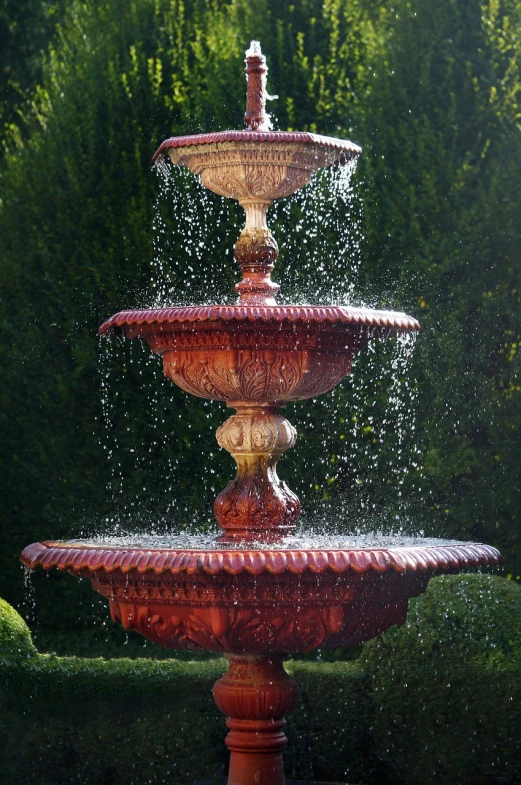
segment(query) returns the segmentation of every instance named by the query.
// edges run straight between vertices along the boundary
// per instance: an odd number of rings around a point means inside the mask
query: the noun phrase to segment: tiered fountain
[[[279,249],[266,224],[266,213],[273,200],[292,194],[322,168],[348,163],[362,151],[353,143],[307,133],[271,132],[265,112],[266,61],[255,41],[246,58],[247,90],[246,130],[170,138],[163,143],[154,156],[191,169],[215,193],[240,201],[247,219],[233,251],[244,278],[236,286],[238,305],[123,311],[107,321],[99,330],[144,340],[163,358],[164,373],[185,391],[200,397],[227,402],[236,412],[217,430],[217,442],[237,460],[237,476],[215,500],[214,512],[222,532],[211,549],[176,547],[176,538],[162,548],[78,541],[37,543],[25,548],[21,559],[27,567],[57,568],[91,580],[94,589],[108,598],[113,619],[166,647],[223,652],[229,661],[228,672],[214,685],[215,702],[228,718],[226,743],[231,753],[228,785],[283,785],[284,715],[295,706],[299,689],[282,667],[285,656],[325,647],[340,647],[360,643],[405,620],[409,598],[424,592],[431,576],[497,563],[499,552],[486,545],[421,540],[389,547],[305,547],[292,536],[300,510],[299,499],[276,474],[277,459],[295,443],[296,431],[280,412],[286,402],[313,397],[332,389],[350,372],[352,358],[369,340],[420,329],[416,320],[401,313],[341,307],[281,306],[276,304],[277,285],[269,279]]]

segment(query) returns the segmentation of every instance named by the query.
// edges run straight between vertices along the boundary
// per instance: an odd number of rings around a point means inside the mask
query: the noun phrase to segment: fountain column
[[[293,533],[300,511],[300,500],[276,474],[276,464],[279,457],[295,443],[296,430],[286,418],[279,414],[277,405],[229,402],[238,411],[217,429],[217,438],[219,445],[233,456],[237,464],[237,475],[217,497],[214,504],[214,513],[219,524],[225,533],[217,539],[222,542],[245,541],[258,541],[268,542],[280,540],[284,535]]]
[[[284,785],[285,781],[282,754],[288,743],[284,731],[286,724],[284,715],[295,707],[298,697],[298,685],[283,669],[283,655],[246,655],[226,654],[229,664],[227,672],[214,686],[213,694],[217,706],[228,718],[226,723],[229,731],[225,741],[230,753],[228,785]]]

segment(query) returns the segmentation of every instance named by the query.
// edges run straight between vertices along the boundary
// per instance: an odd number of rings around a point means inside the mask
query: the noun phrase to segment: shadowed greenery
[[[519,733],[521,694],[521,587],[501,578],[492,576],[452,576],[433,580],[425,596],[412,604],[407,622],[402,628],[391,630],[365,647],[365,667],[372,677],[373,726],[377,757],[390,767],[392,782],[412,785],[422,782],[428,785],[448,781],[471,785],[519,781],[521,774],[521,741]]]

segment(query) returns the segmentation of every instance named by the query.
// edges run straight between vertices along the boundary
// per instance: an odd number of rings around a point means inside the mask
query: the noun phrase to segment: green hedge
[[[7,603],[0,598],[0,659],[22,660],[28,658],[36,656],[37,652],[32,640],[30,631],[27,625],[20,615]]]
[[[411,785],[449,782],[461,785],[484,785],[488,783],[519,783],[521,779],[521,587],[495,575],[446,576],[433,581],[424,597],[412,603],[406,625],[391,630],[365,647],[365,666],[372,679],[372,734],[376,755],[388,765],[401,785]]]
[[[200,661],[107,660],[41,655],[28,661],[13,657],[2,663],[3,688],[0,694],[0,733],[4,741],[0,762],[6,785],[71,785],[156,785],[173,782],[179,785],[225,773],[228,756],[224,743],[226,721],[213,702],[212,687],[227,667],[224,659]],[[330,772],[352,772],[355,780],[371,770],[370,756],[364,750],[367,734],[367,677],[356,664],[293,662],[288,667],[301,687],[301,701],[289,724],[290,747],[285,757],[289,776],[330,779]]]
[[[285,757],[288,776],[303,779],[410,785],[449,782],[461,785],[514,785],[521,781],[521,587],[502,578],[477,575],[433,579],[425,596],[412,601],[408,622],[366,645],[358,662],[288,662],[287,667],[300,684],[301,696],[297,710],[288,718],[289,747]],[[210,689],[226,668],[223,658],[203,661],[103,660],[35,654],[24,621],[4,602],[0,606],[0,666],[3,677],[0,694],[0,735],[4,742],[0,756],[0,769],[8,785],[70,785],[154,785],[174,781],[182,785],[203,777],[222,774],[227,762],[224,719],[213,703]]]

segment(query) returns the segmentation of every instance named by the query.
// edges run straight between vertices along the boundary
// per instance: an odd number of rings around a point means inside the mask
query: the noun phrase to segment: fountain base
[[[286,724],[284,716],[295,707],[298,697],[297,683],[283,670],[283,655],[236,655],[228,654],[229,668],[223,677],[216,682],[213,692],[216,705],[228,718],[226,723],[229,730],[225,742],[230,752],[230,761],[228,785],[284,785],[285,781],[282,753],[288,744],[284,731]]]

